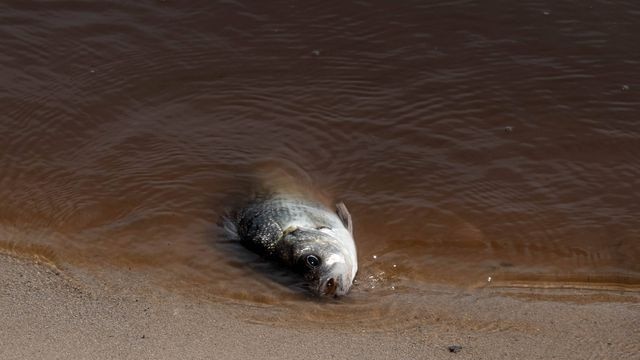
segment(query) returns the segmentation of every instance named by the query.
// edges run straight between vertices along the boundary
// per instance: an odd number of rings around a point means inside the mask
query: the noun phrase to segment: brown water
[[[0,243],[5,251],[18,248],[53,259],[57,263],[97,271],[114,268],[148,275],[160,285],[180,291],[197,291],[217,299],[285,308],[309,305],[310,299],[282,273],[236,244],[221,239],[217,223],[223,213],[245,198],[259,168],[282,168],[310,179],[317,190],[346,202],[353,215],[361,270],[351,297],[338,304],[319,304],[317,308],[343,309],[352,321],[414,311],[422,296],[442,284],[465,288],[483,286],[532,286],[638,290],[640,274],[640,5],[634,1],[519,1],[489,1],[402,2],[380,1],[302,3],[293,1],[189,1],[32,2],[21,0],[0,4]],[[319,311],[315,316],[327,321],[329,312]]]

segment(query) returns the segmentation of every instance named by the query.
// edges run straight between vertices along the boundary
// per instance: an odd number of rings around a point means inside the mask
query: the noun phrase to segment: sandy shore
[[[384,359],[638,359],[640,355],[640,307],[636,294],[623,294],[622,301],[574,301],[580,298],[579,292],[562,301],[537,300],[497,295],[471,296],[454,304],[459,315],[446,322],[425,322],[401,330],[337,328],[322,326],[273,326],[247,321],[246,313],[256,311],[249,306],[223,304],[186,298],[165,292],[107,286],[97,280],[92,283],[78,281],[53,268],[10,256],[0,255],[0,359],[333,359],[361,358]],[[447,300],[434,295],[424,300],[438,307]],[[449,345],[461,345],[459,352],[450,352]]]

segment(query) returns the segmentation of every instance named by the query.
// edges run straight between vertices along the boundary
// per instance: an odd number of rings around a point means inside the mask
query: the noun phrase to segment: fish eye
[[[320,259],[315,255],[307,255],[305,259],[306,263],[309,267],[314,268],[320,265]]]

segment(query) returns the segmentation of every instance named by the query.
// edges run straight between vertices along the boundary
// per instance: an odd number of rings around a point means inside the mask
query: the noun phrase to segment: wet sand
[[[251,314],[269,312],[269,309],[239,304],[226,304],[186,297],[143,286],[146,279],[112,273],[110,280],[69,276],[68,272],[23,259],[0,255],[0,358],[5,359],[146,359],[221,359],[289,358],[294,359],[366,358],[385,359],[628,359],[636,358],[640,348],[640,297],[635,293],[588,293],[571,290],[559,296],[559,300],[535,298],[534,292],[512,297],[486,291],[468,291],[456,294],[438,293],[424,297],[434,311],[409,328],[371,331],[370,327],[334,327],[315,325],[272,326],[248,320]],[[463,347],[456,353],[448,351],[451,344]]]

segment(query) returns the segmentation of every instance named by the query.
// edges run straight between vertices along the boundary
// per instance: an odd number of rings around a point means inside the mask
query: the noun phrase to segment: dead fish
[[[283,264],[304,276],[312,292],[320,296],[342,296],[349,292],[358,269],[356,248],[353,237],[353,228],[351,216],[344,203],[338,203],[334,212],[322,204],[299,196],[283,194],[274,194],[258,199],[242,209],[236,214],[233,226],[236,236],[245,246],[264,257]]]

